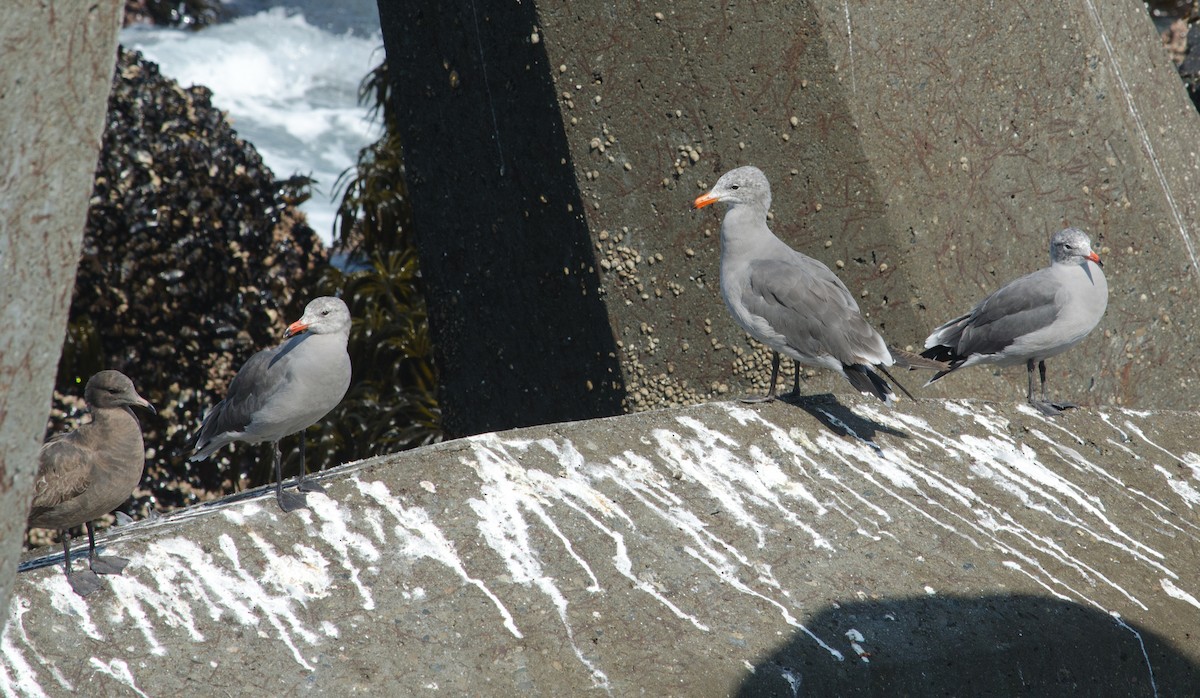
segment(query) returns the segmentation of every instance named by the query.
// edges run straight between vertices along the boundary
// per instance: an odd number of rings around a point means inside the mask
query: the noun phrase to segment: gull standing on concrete
[[[1067,228],[1054,234],[1050,243],[1050,265],[1013,281],[979,302],[970,312],[939,327],[927,338],[922,356],[949,362],[949,369],[937,373],[930,379],[931,383],[960,368],[986,363],[1004,366],[1025,363],[1028,377],[1027,401],[1045,415],[1052,416],[1077,405],[1070,403],[1051,403],[1046,396],[1046,359],[1064,352],[1079,343],[1096,327],[1106,310],[1108,289],[1100,258],[1092,249],[1089,236],[1077,228]],[[1036,362],[1041,382],[1041,400],[1035,399],[1033,371]]]
[[[720,201],[728,206],[721,227],[720,283],[722,295],[733,317],[746,332],[773,350],[771,385],[767,396],[749,401],[769,400],[774,397],[781,353],[801,364],[839,371],[860,393],[872,394],[891,406],[896,398],[888,383],[873,371],[878,368],[899,386],[884,367],[896,363],[883,338],[865,321],[854,298],[839,278],[820,262],[788,247],[767,227],[767,215],[771,202],[770,185],[765,175],[756,167],[746,166],[726,172],[709,192],[697,198],[692,207],[698,209]]]
[[[115,556],[99,556],[96,552],[93,520],[110,512],[127,500],[140,480],[144,466],[145,452],[140,424],[130,407],[139,406],[155,412],[150,403],[140,396],[129,378],[116,370],[104,370],[92,376],[86,384],[84,395],[92,420],[70,432],[53,437],[40,449],[34,496],[27,522],[29,527],[59,530],[62,539],[65,572],[72,589],[84,597],[101,587],[97,574],[120,574],[128,563],[127,559]],[[72,572],[70,557],[70,527],[86,525],[89,542],[89,570]]]
[[[334,408],[345,395],[351,381],[351,364],[346,349],[351,323],[349,311],[344,301],[334,297],[319,297],[308,304],[302,317],[286,329],[284,344],[255,353],[239,371],[230,384],[226,397],[211,410],[198,432],[192,461],[203,460],[226,444],[236,441],[249,443],[272,442],[277,501],[284,512],[308,506],[303,492],[324,490],[319,484],[305,478],[303,431],[320,420]],[[280,439],[300,431],[301,472],[297,485],[298,492],[283,492]]]

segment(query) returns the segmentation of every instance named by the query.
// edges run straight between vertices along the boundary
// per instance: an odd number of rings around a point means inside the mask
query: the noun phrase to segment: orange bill
[[[693,205],[693,209],[699,209],[717,202],[719,198],[711,192],[709,192],[695,199]]]

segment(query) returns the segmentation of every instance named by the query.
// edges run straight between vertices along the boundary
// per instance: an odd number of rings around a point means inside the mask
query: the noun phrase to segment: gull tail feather
[[[865,394],[872,394],[890,406],[895,403],[895,395],[888,383],[869,367],[863,364],[843,364],[843,374],[854,388]]]
[[[897,366],[911,370],[918,369],[924,369],[938,371],[949,371],[951,367],[950,363],[942,359],[941,354],[930,356],[928,350],[924,355],[889,346],[889,351]]]

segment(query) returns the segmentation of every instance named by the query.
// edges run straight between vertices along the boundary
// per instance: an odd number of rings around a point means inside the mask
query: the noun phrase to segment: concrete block
[[[1190,695],[1195,689],[1200,651],[1193,640],[1200,613],[1196,550],[1200,542],[1200,459],[1185,435],[1200,427],[1196,413],[1081,410],[1052,421],[1023,406],[935,399],[892,411],[857,397],[844,403],[826,394],[791,404],[720,403],[482,435],[341,467],[323,475],[330,496],[310,495],[311,511],[284,516],[263,490],[113,530],[100,546],[133,558],[128,570],[86,601],[70,592],[55,555],[29,559],[16,587],[0,660],[0,690],[7,695],[281,695],[578,695],[595,691],[615,695]]]

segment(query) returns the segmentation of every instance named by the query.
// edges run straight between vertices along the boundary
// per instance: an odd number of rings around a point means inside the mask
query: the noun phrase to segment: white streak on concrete
[[[1130,421],[1126,420],[1124,425],[1138,437],[1148,444],[1180,463],[1185,463],[1184,459],[1162,447],[1152,440],[1147,437],[1142,430]]]
[[[220,568],[215,568],[218,573],[226,577],[226,582],[232,585],[236,593],[247,600],[251,607],[256,608],[262,612],[267,623],[276,629],[279,637],[291,651],[295,661],[310,671],[314,668],[305,660],[295,643],[289,630],[293,630],[311,644],[316,642],[317,636],[305,629],[293,612],[290,598],[277,596],[269,592],[255,576],[254,572],[242,567],[239,552],[233,539],[227,534],[222,534],[218,540],[218,545],[232,566],[231,576]],[[254,625],[258,624],[258,617],[253,615]]]
[[[1163,476],[1167,484],[1174,493],[1182,499],[1185,505],[1190,509],[1195,505],[1200,505],[1200,493],[1189,483],[1185,480],[1180,479],[1176,477],[1167,469],[1155,463],[1154,470]]]
[[[1162,560],[1164,555],[1143,544],[1127,534],[1108,518],[1098,497],[1090,494],[1082,487],[1071,482],[1044,465],[1030,448],[1022,444],[1019,450],[1003,448],[996,449],[1002,456],[991,472],[994,476],[1013,480],[1020,488],[1039,495],[1053,503],[1054,507],[1043,507],[1030,502],[1029,506],[1042,510],[1062,523],[1085,531],[1100,541],[1119,548],[1136,557],[1144,559],[1165,571],[1157,562],[1147,559],[1147,555]],[[1098,521],[1107,529],[1125,542],[1102,535],[1088,526],[1080,516],[1063,503],[1056,494],[1069,499]],[[963,441],[974,441],[976,437],[964,436]]]
[[[104,636],[100,633],[91,616],[91,611],[86,600],[74,592],[64,574],[55,574],[44,582],[49,587],[51,608],[65,616],[74,617],[79,627],[91,640],[104,641]],[[59,566],[54,566],[57,571]]]
[[[1021,565],[1014,561],[1003,561],[1003,566],[1009,569],[1020,573],[1024,575],[1046,590],[1050,594],[1063,601],[1074,603],[1074,599],[1062,593],[1055,589],[1038,577],[1025,570]]]
[[[249,538],[266,560],[261,575],[261,581],[273,585],[281,596],[287,597],[303,606],[314,600],[330,596],[331,579],[328,572],[329,563],[316,549],[299,543],[293,545],[291,554],[280,554],[264,539],[256,533],[250,531]]]
[[[341,567],[347,572],[361,599],[363,610],[374,610],[375,604],[370,588],[361,580],[361,571],[351,558],[351,551],[358,557],[364,558],[368,563],[378,562],[380,555],[378,550],[364,534],[351,530],[349,523],[353,518],[352,509],[340,505],[328,496],[318,495],[308,497],[310,510],[322,522],[319,527],[309,526],[309,534],[319,538],[338,553]]]
[[[601,519],[602,512],[619,518],[633,528],[633,520],[612,501],[589,487],[581,487],[581,483],[572,479],[562,484],[567,490],[562,501],[569,507],[583,517],[596,529],[612,540],[615,549],[611,559],[616,570],[630,581],[639,590],[649,595],[670,610],[675,616],[688,621],[699,630],[707,632],[710,628],[693,615],[685,612],[648,582],[638,577],[633,571],[633,565],[622,533],[604,523]],[[560,445],[550,440],[544,440],[537,443],[549,452],[562,454],[564,460],[559,462],[572,462],[571,473],[578,473],[584,465],[581,454],[570,444]],[[612,472],[610,468],[598,466],[591,470],[598,479],[612,479]],[[600,511],[587,509],[589,504],[600,507]],[[594,591],[600,591],[596,581]]]
[[[25,696],[29,698],[42,698],[48,695],[43,690],[36,670],[14,642],[12,636],[15,632],[19,637],[21,646],[27,647],[33,655],[38,667],[45,667],[49,665],[30,641],[24,627],[24,615],[31,609],[28,601],[14,594],[10,602],[8,621],[0,638],[0,652],[5,660],[0,663],[0,689],[4,696]],[[53,667],[54,676],[59,685],[69,692],[74,692],[73,686]]]
[[[91,657],[90,663],[96,670],[109,676],[123,684],[143,698],[148,698],[147,694],[138,688],[126,662],[119,659],[113,659],[106,663],[95,657]]]
[[[1195,596],[1181,589],[1169,579],[1164,578],[1160,580],[1160,584],[1163,589],[1170,597],[1187,602],[1195,608],[1200,609],[1200,603]]]
[[[1077,485],[1047,468],[1027,445],[1015,443],[1008,434],[1009,422],[990,413],[970,412],[965,414],[992,434],[986,437],[962,435],[952,437],[939,433],[922,420],[911,415],[867,409],[872,418],[885,425],[907,425],[916,437],[928,440],[933,446],[950,451],[961,451],[970,461],[970,472],[989,481],[1021,503],[1019,510],[1032,510],[1048,516],[1057,522],[1083,531],[1101,542],[1115,547],[1172,577],[1177,575],[1160,562],[1163,556],[1124,532],[1105,516],[1100,500],[1087,489]],[[1015,536],[1018,543],[1034,552],[1049,555],[1068,568],[1074,570],[1090,583],[1099,578],[1141,608],[1146,607],[1129,592],[1066,551],[1048,537],[1034,533],[1030,525],[1021,524],[993,497],[976,501],[975,515],[980,524],[974,527],[1007,554],[1020,555],[1019,550],[997,536],[1003,532]],[[1103,535],[1086,524],[1085,517],[1097,520],[1117,537]],[[1067,585],[1049,573],[1038,563],[1036,567],[1056,584]]]
[[[778,495],[781,472],[776,468],[767,468],[765,473],[743,459],[735,450],[740,450],[740,445],[731,438],[691,417],[680,417],[675,420],[691,431],[696,438],[687,438],[666,430],[653,430],[652,435],[659,446],[659,454],[668,464],[705,487],[740,524],[753,530],[760,548],[765,547],[768,525],[761,522],[752,513],[752,507],[766,508],[799,528],[812,538],[815,547],[833,550],[832,545],[810,524],[799,517]]]
[[[848,56],[849,69],[852,89],[852,95],[855,96],[857,92],[856,87],[854,58],[854,46],[850,10],[848,0],[843,0],[843,6],[847,32]]]
[[[503,560],[514,582],[533,586],[543,593],[555,607],[569,642],[577,658],[588,670],[594,687],[610,690],[609,678],[583,652],[577,644],[568,612],[569,600],[557,586],[555,577],[544,570],[538,549],[530,537],[530,526],[522,512],[529,511],[561,541],[567,540],[546,512],[548,502],[540,488],[534,486],[521,464],[507,453],[503,443],[497,436],[489,434],[470,439],[474,458],[465,461],[482,481],[480,491],[481,497],[468,500],[468,504],[479,517],[477,528],[487,543]],[[590,574],[590,567],[567,545],[567,553]],[[513,442],[520,449],[523,442]]]
[[[1152,664],[1149,657],[1141,634],[1134,628],[1125,623],[1119,613],[1115,611],[1110,611],[1110,614],[1114,619],[1117,624],[1134,635],[1141,649],[1143,656],[1153,694],[1156,698],[1158,696],[1157,687]]]
[[[144,590],[154,593],[146,588],[138,581],[127,579],[122,576],[113,580],[110,584],[118,603],[110,621],[113,625],[121,625],[126,615],[141,633],[149,646],[149,653],[158,656],[166,656],[166,650],[158,640],[155,624],[147,614],[138,592]]]
[[[245,501],[239,506],[227,506],[221,509],[221,515],[232,523],[238,526],[245,526],[249,520],[263,512],[263,508],[260,504],[261,498],[257,500],[249,500]]]
[[[745,594],[762,600],[777,608],[785,622],[803,632],[839,661],[844,661],[844,655],[838,650],[832,647],[796,619],[785,605],[751,588],[738,578],[735,567],[729,564],[726,558],[710,548],[700,551],[688,545],[684,550],[711,570],[721,579],[735,589]]]
[[[850,642],[851,649],[858,655],[862,662],[866,663],[870,663],[869,654],[863,647],[862,644],[865,640],[861,632],[856,629],[852,628],[844,634]]]
[[[1018,523],[1009,512],[1001,512],[1003,523],[996,522],[995,531],[1009,533],[1025,543],[1029,548],[1053,558],[1061,564],[1076,571],[1089,584],[1094,585],[1095,579],[1099,579],[1143,610],[1148,609],[1143,603],[1120,585],[1110,579],[1094,567],[1069,554],[1060,543],[1048,535],[1038,534]],[[1068,585],[1047,572],[1047,576],[1064,587]],[[1008,548],[1009,553],[1019,555],[1016,549]],[[1029,562],[1033,563],[1035,559],[1031,556],[1024,558]],[[1041,564],[1037,563],[1038,568],[1045,571]]]
[[[491,600],[503,619],[505,626],[514,637],[523,638],[512,615],[500,599],[480,580],[470,575],[461,561],[453,544],[436,525],[425,510],[418,507],[406,507],[401,500],[392,495],[383,481],[365,482],[353,477],[354,483],[360,493],[384,508],[397,521],[394,532],[400,540],[402,554],[414,558],[425,558],[438,562],[452,570],[466,583],[475,587]],[[386,540],[381,529],[378,539],[382,545]]]

